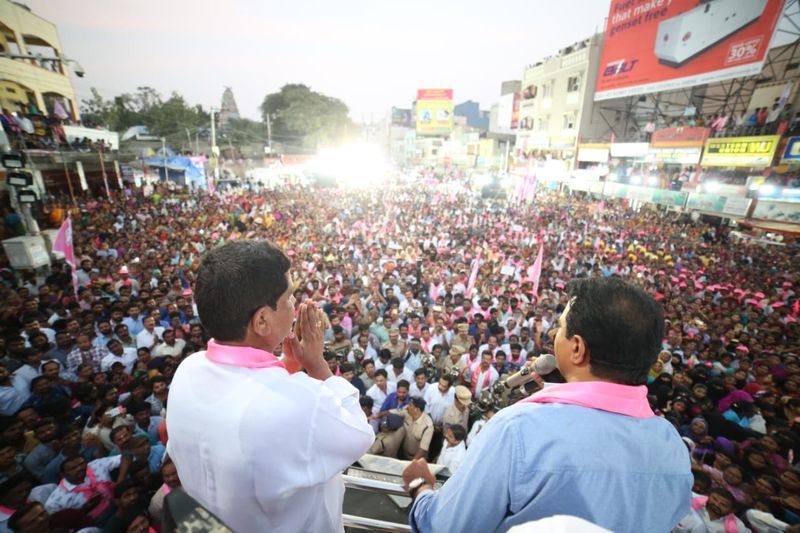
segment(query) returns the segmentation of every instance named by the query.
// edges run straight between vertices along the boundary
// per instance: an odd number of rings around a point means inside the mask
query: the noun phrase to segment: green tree
[[[355,129],[348,115],[348,107],[341,100],[313,91],[308,86],[301,84],[286,84],[277,93],[267,94],[261,106],[262,117],[266,121],[268,114],[271,121],[273,136],[278,141],[290,140],[310,148],[343,140],[353,135]]]

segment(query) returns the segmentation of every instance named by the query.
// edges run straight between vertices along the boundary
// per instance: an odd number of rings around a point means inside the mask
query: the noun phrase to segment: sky
[[[501,80],[521,79],[523,68],[603,28],[610,0],[299,0],[290,1],[260,0],[23,0],[35,13],[57,25],[64,54],[78,61],[86,72],[84,79],[72,76],[78,101],[88,97],[93,86],[106,98],[144,86],[152,86],[165,95],[175,90],[193,104],[219,107],[224,87],[232,87],[241,115],[259,120],[259,107],[265,95],[288,83],[303,83],[320,92],[342,99],[349,106],[353,120],[369,122],[383,118],[392,106],[409,108],[418,88],[453,88],[455,103],[476,99],[487,111],[499,98]]]

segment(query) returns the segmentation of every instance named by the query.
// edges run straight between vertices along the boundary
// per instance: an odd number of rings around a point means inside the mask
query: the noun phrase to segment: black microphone
[[[557,368],[555,355],[550,354],[543,354],[536,359],[532,366],[525,366],[519,371],[501,382],[508,389],[513,389],[528,383],[534,379],[533,373],[542,376],[546,375],[554,371]]]

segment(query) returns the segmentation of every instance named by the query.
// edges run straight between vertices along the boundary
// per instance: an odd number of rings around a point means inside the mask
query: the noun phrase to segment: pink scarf
[[[208,347],[205,356],[211,361],[218,364],[250,368],[286,368],[283,362],[271,353],[257,348],[246,346],[239,346],[220,344],[213,339],[208,341]]]
[[[87,515],[95,520],[102,515],[108,508],[111,504],[113,497],[114,483],[111,481],[98,481],[95,476],[91,468],[87,466],[86,475],[90,482],[88,486],[77,486],[71,491],[82,494],[88,503],[96,495],[101,496],[101,501]],[[68,490],[66,486],[66,480],[61,480],[60,487],[65,490]]]
[[[581,406],[638,418],[650,418],[655,416],[647,400],[647,386],[629,386],[606,382],[594,381],[592,382],[575,382],[556,385],[544,389],[521,401],[531,403],[556,403]]]
[[[725,532],[728,533],[739,533],[739,528],[733,513],[729,513],[725,518],[724,522]],[[692,499],[691,504],[691,508],[696,511],[705,506],[708,500],[708,496],[699,496]]]

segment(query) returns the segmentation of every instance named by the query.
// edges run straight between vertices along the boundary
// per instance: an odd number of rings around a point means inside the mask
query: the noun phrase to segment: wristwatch
[[[424,477],[419,477],[414,479],[409,483],[408,487],[408,491],[413,500],[415,499],[417,490],[423,485],[428,484],[428,482]]]

